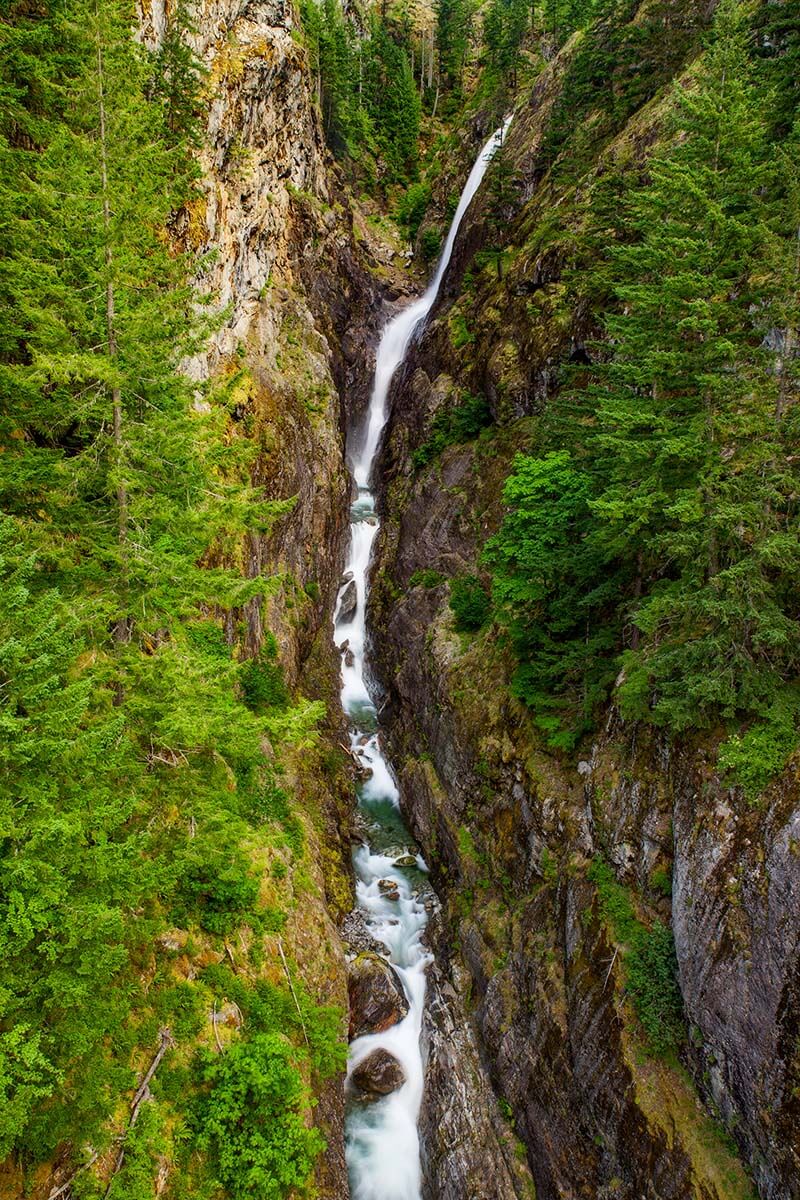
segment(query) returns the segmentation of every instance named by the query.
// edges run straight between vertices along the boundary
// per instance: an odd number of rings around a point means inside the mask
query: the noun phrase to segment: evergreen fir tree
[[[470,32],[470,11],[465,0],[436,0],[436,35],[439,64],[439,73],[441,85],[447,90],[460,91],[462,74],[465,64]]]
[[[770,559],[792,575],[797,566],[781,532],[792,485],[784,475],[764,471],[777,454],[773,388],[761,357],[753,350],[744,269],[763,245],[765,230],[760,198],[765,178],[763,133],[757,97],[750,76],[747,35],[738,4],[724,0],[697,88],[679,94],[679,144],[651,164],[652,182],[630,203],[630,225],[640,239],[614,253],[615,291],[624,309],[606,323],[614,355],[587,397],[597,413],[591,453],[606,484],[592,505],[601,523],[594,537],[609,555],[640,563],[651,594],[635,604],[633,620],[649,639],[628,661],[628,681],[621,694],[631,699],[655,692],[655,716],[679,728],[717,710],[730,716],[759,707],[771,670],[790,667],[796,633],[771,582]]]

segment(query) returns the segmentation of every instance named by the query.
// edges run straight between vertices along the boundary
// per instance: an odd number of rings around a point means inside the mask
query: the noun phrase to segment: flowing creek
[[[334,620],[336,644],[343,647],[341,702],[350,725],[350,746],[368,775],[358,789],[358,800],[369,842],[355,850],[356,897],[371,937],[384,946],[406,993],[410,1009],[404,1019],[384,1032],[359,1037],[351,1043],[347,1075],[378,1047],[389,1052],[400,1064],[406,1080],[399,1089],[371,1104],[350,1098],[347,1119],[347,1159],[353,1200],[421,1200],[420,1148],[417,1127],[424,1086],[424,1065],[420,1040],[429,954],[423,939],[431,893],[425,865],[401,817],[398,788],[381,746],[377,711],[368,687],[366,612],[370,555],[379,526],[370,485],[374,462],[388,414],[387,403],[392,378],[434,304],[450,259],[460,223],[510,122],[510,117],[482,148],[464,188],[434,277],[423,296],[396,315],[386,326],[377,351],[375,375],[365,437],[353,466],[357,495],[351,511],[351,540],[348,560]],[[387,893],[386,880],[391,880],[395,887]]]

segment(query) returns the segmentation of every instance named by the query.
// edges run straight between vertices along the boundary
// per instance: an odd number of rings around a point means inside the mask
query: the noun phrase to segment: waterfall
[[[376,1048],[387,1050],[400,1063],[406,1080],[398,1090],[375,1102],[350,1102],[347,1120],[347,1159],[353,1200],[420,1200],[421,1174],[417,1125],[424,1087],[424,1069],[420,1040],[429,954],[422,941],[426,923],[427,867],[412,842],[400,814],[398,787],[381,748],[377,713],[365,681],[366,613],[369,562],[379,524],[369,487],[374,461],[387,416],[387,402],[391,381],[413,338],[433,306],[450,260],[459,226],[510,123],[509,117],[481,149],[464,188],[435,275],[423,296],[395,316],[385,328],[377,352],[375,374],[364,443],[353,468],[358,494],[352,507],[350,552],[334,620],[336,642],[342,649],[342,705],[350,723],[350,747],[364,767],[366,778],[359,788],[359,804],[370,841],[354,853],[357,904],[364,914],[370,935],[383,946],[404,987],[409,1004],[408,1016],[385,1032],[359,1037],[350,1046],[348,1074]],[[389,877],[396,885],[390,895],[378,885]]]

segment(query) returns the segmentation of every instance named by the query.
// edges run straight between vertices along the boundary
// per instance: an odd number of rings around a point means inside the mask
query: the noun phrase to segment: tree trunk
[[[791,367],[797,342],[797,330],[789,323],[786,328],[783,352],[778,361],[778,392],[776,400],[776,418],[779,422],[783,417],[787,407]],[[796,238],[793,287],[792,292],[796,296],[800,282],[800,228],[798,228]]]
[[[99,12],[97,4],[95,10],[97,24],[97,65],[102,205],[105,241],[106,289],[106,331],[107,353],[111,360],[116,358],[118,351],[116,328],[110,203],[109,198],[107,133],[104,86],[104,67]],[[122,475],[122,451],[123,447],[122,400],[120,388],[115,384],[112,388],[113,437],[115,449],[115,463],[118,474],[117,492],[118,540],[120,548],[122,587],[123,597],[127,589],[126,551],[128,527],[128,494]],[[114,624],[114,639],[118,644],[127,642],[130,637],[128,616],[120,616]]]

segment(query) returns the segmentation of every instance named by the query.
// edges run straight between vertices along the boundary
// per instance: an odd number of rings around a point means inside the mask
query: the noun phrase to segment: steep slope
[[[93,100],[100,98],[118,177],[148,140],[129,133],[147,118],[153,88],[129,89],[139,111],[127,109],[123,78],[104,88],[104,63],[125,62],[145,75],[169,36],[188,21],[188,40],[205,71],[197,97],[187,84],[186,99],[200,109],[197,155],[201,174],[193,200],[170,218],[170,249],[189,248],[199,263],[195,290],[212,329],[181,366],[198,385],[186,424],[213,428],[213,483],[239,479],[249,504],[278,501],[278,520],[253,521],[245,538],[233,508],[197,569],[250,581],[245,604],[198,601],[173,564],[177,599],[164,629],[144,604],[113,641],[101,609],[86,651],[73,664],[58,641],[51,652],[66,679],[47,680],[69,712],[70,691],[92,688],[90,704],[113,723],[112,747],[129,737],[138,774],[115,780],[120,826],[102,832],[96,795],[79,796],[69,819],[86,868],[71,896],[64,805],[50,825],[56,846],[52,874],[62,951],[42,951],[49,915],[14,943],[4,877],[4,1020],[7,982],[54,1045],[60,1072],[37,1053],[28,1024],[3,1037],[4,1146],[13,1150],[0,1169],[3,1196],[197,1194],[238,1183],[239,1157],[265,1145],[256,1102],[246,1102],[239,1123],[221,1096],[247,1079],[279,1098],[268,1133],[279,1149],[281,1186],[303,1185],[313,1163],[320,1197],[347,1196],[343,1141],[343,1077],[347,998],[343,951],[335,926],[352,904],[350,853],[351,772],[341,742],[330,620],[341,565],[348,499],[343,432],[358,403],[384,290],[373,281],[373,250],[356,230],[334,166],[325,150],[293,7],[243,2],[140,6],[141,37],[153,60],[130,49],[132,4],[91,12],[80,5],[15,6],[3,28],[5,46],[45,45],[44,79],[59,71],[50,38],[63,36],[71,101],[89,109],[88,132],[59,109],[41,114],[41,92],[18,85],[14,56],[2,86],[30,107],[42,147],[21,135],[12,115],[3,127],[6,174],[24,191],[49,138],[68,145],[66,160],[99,175]],[[70,459],[85,446],[71,424],[43,436],[34,415],[17,403],[4,430],[35,461],[44,490],[69,477]],[[139,476],[146,501],[132,524],[138,538],[161,499],[163,467],[181,492],[167,424]],[[108,272],[112,250],[102,253],[111,215],[89,194],[75,256]],[[19,525],[36,549],[52,553],[62,529],[9,488]],[[81,901],[104,922],[92,949],[111,964],[101,979],[81,944]],[[84,288],[67,314],[79,339],[91,327],[96,293],[108,312],[103,288]],[[14,861],[39,863],[33,806],[15,829]],[[65,552],[60,564],[70,599],[87,622],[92,614],[74,557]],[[128,683],[113,694],[101,669],[118,652],[132,664]],[[22,336],[4,349],[4,370],[25,371],[31,356]],[[125,509],[125,483],[115,489],[90,488],[90,503],[107,502]],[[26,792],[12,761],[10,806],[43,791],[39,782]],[[153,158],[179,155],[154,117],[146,132],[163,138]],[[108,410],[102,409],[97,436],[97,460],[108,459]],[[85,1018],[84,992],[103,990],[97,1008],[108,1025]],[[142,318],[134,336],[143,348],[160,343]],[[130,896],[112,878],[125,869],[141,889]],[[148,390],[140,387],[125,402],[142,417]],[[167,242],[161,221],[135,247]],[[88,366],[91,394],[105,400],[103,366],[98,387]],[[160,538],[168,552],[181,533],[169,526]],[[57,189],[49,189],[56,217],[66,220]],[[25,618],[28,593],[8,592]],[[67,399],[78,412],[83,398],[77,383]],[[49,572],[36,566],[35,586],[49,586]],[[115,579],[113,554],[102,570]],[[81,20],[97,40],[87,45]],[[40,895],[43,873],[30,886]]]
[[[561,364],[586,362],[586,341],[597,329],[590,298],[562,277],[572,264],[587,194],[611,169],[634,176],[662,132],[663,87],[696,56],[699,12],[682,22],[674,5],[657,46],[645,43],[636,69],[644,92],[615,108],[616,124],[606,125],[602,81],[587,84],[573,158],[557,176],[543,148],[581,35],[573,38],[519,106],[506,147],[516,185],[501,201],[505,255],[474,255],[497,238],[498,215],[485,191],[463,233],[439,309],[396,388],[392,423],[385,447],[382,540],[372,605],[380,672],[388,687],[391,737],[412,828],[432,863],[447,908],[438,945],[476,1028],[498,1092],[510,1106],[541,1196],[724,1197],[750,1196],[752,1187],[735,1154],[740,1150],[764,1198],[796,1197],[800,1151],[797,1140],[798,805],[797,774],[789,769],[755,808],[721,778],[715,763],[715,736],[669,739],[606,709],[593,740],[564,755],[549,752],[527,709],[509,694],[512,658],[494,630],[459,634],[448,602],[453,578],[481,572],[480,551],[503,517],[502,489],[516,453],[539,445],[540,418],[557,390]],[[652,1056],[635,1012],[629,953],[656,920],[672,921],[687,1034],[678,1059]],[[671,971],[666,950],[649,958],[649,1001],[664,1013]],[[474,395],[486,397],[491,415],[471,429],[468,443],[457,415]],[[445,1084],[430,1100],[434,1124],[447,1101]]]
[[[369,356],[383,297],[368,267],[376,262],[354,230],[352,213],[323,142],[294,5],[223,1],[192,6],[193,49],[207,70],[208,119],[200,152],[201,194],[186,213],[177,232],[199,255],[203,267],[197,287],[226,318],[204,349],[184,367],[194,380],[236,375],[233,426],[260,447],[252,477],[270,498],[294,501],[290,511],[267,536],[250,538],[243,565],[247,576],[275,576],[283,581],[264,605],[251,601],[240,614],[247,653],[256,657],[273,635],[288,684],[328,701],[328,746],[317,765],[303,754],[293,764],[297,801],[313,816],[312,867],[316,887],[293,916],[286,940],[305,986],[320,1000],[348,1007],[343,955],[334,924],[350,908],[350,780],[337,756],[336,673],[329,632],[346,530],[348,484],[344,460],[344,430],[360,398],[357,383],[369,377]],[[335,1198],[348,1194],[343,1153],[343,1093],[339,1076],[319,1099],[316,1118],[328,1142],[317,1176],[319,1195]],[[144,18],[144,38],[157,43],[166,22],[163,5],[154,4]],[[231,635],[238,614],[229,616]]]

